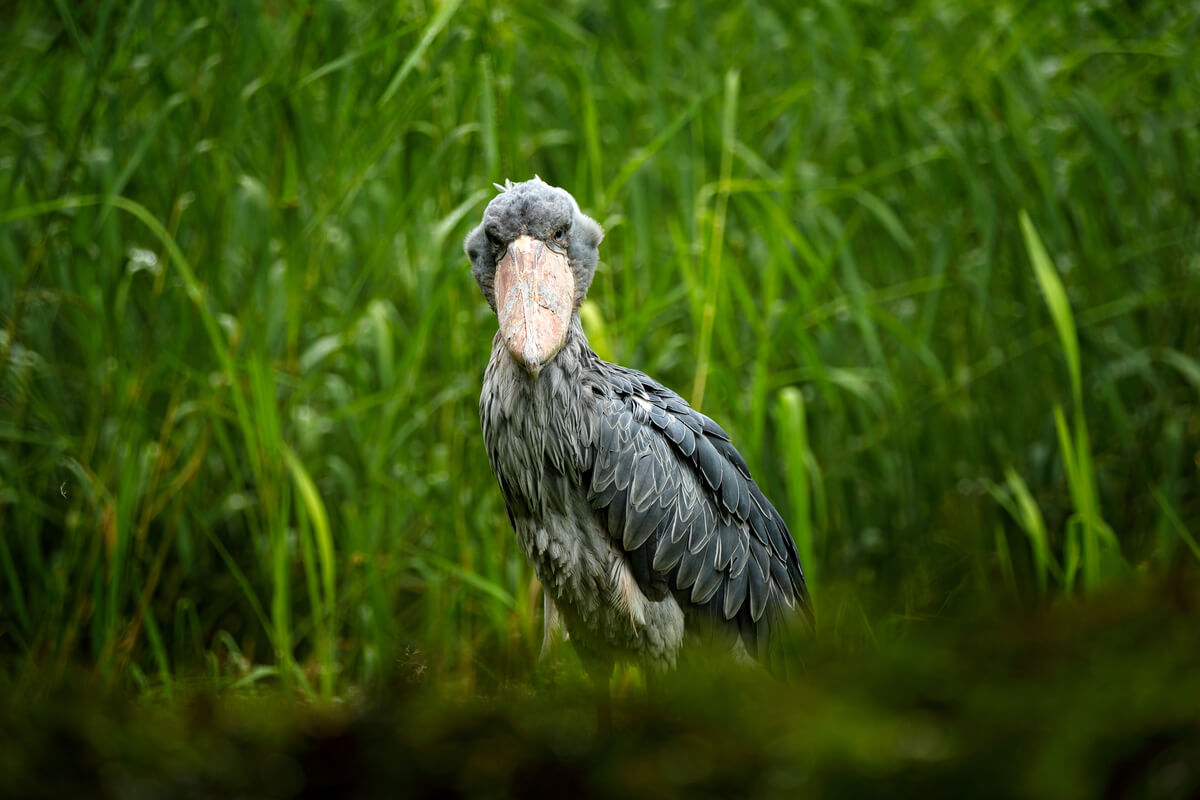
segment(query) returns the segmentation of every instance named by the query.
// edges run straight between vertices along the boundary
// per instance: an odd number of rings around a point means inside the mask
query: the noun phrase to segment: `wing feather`
[[[682,398],[641,373],[597,360],[586,378],[593,391],[595,422],[591,424],[593,461],[587,481],[589,500],[611,535],[627,551],[634,576],[649,597],[650,584],[673,591],[680,603],[735,625],[752,652],[759,652],[771,627],[768,617],[798,608],[806,618],[811,614],[796,547],[782,518],[754,482],[745,461],[720,425],[689,407]]]
[[[712,537],[704,553],[700,554],[701,557],[696,559],[700,564],[700,572],[691,592],[691,601],[697,605],[708,603],[721,585],[725,582],[725,575],[715,567],[715,551],[719,549],[719,537]]]

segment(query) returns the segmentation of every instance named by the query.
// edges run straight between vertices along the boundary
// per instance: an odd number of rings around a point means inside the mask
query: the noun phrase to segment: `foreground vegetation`
[[[514,736],[538,753],[587,703],[528,695],[540,633],[538,588],[511,535],[480,441],[474,403],[495,324],[472,281],[459,245],[499,180],[539,175],[569,189],[608,232],[584,323],[600,355],[651,373],[726,426],[795,533],[816,601],[819,631],[802,655],[807,679],[782,691],[796,714],[760,729],[729,702],[767,703],[756,679],[691,676],[676,689],[678,715],[627,692],[629,726],[744,745],[774,765],[794,756],[809,767],[780,781],[856,791],[855,774],[945,780],[1002,774],[1045,796],[1090,795],[1112,777],[1098,765],[1166,741],[1146,763],[1166,768],[1194,762],[1197,686],[1184,672],[1200,551],[1200,180],[1200,6],[1194,3],[851,3],[712,5],[481,3],[459,0],[394,9],[350,1],[297,7],[235,3],[20,3],[2,13],[0,51],[0,668],[12,714],[34,720],[31,749],[73,741],[98,759],[111,747],[147,753],[144,770],[172,746],[141,727],[227,737],[265,704],[280,720],[260,746],[314,747],[307,725],[364,733],[388,715],[425,714],[431,748],[466,718],[480,737]],[[1054,717],[1048,755],[1007,773],[1001,762],[1033,724],[1025,709]],[[143,698],[114,737],[82,711],[130,693]],[[930,733],[938,758],[898,755],[877,738],[916,729]],[[230,690],[231,716],[188,716],[198,693]],[[631,756],[617,743],[587,739],[598,768]],[[350,702],[342,710],[300,711],[294,697]],[[183,754],[203,770],[212,752],[204,738]],[[251,766],[254,749],[231,755],[229,780]],[[364,770],[406,769],[372,754]],[[397,691],[417,671],[421,691]]]
[[[164,703],[151,694],[135,704],[89,682],[76,682],[31,702],[23,692],[0,696],[0,713],[23,724],[0,729],[0,759],[8,790],[22,797],[223,796],[437,795],[620,797],[966,796],[984,798],[1185,797],[1200,787],[1200,650],[1194,633],[1200,621],[1200,596],[1191,580],[1092,597],[1085,605],[983,626],[917,627],[908,641],[879,649],[868,658],[850,657],[827,638],[808,642],[804,680],[781,684],[713,661],[687,664],[653,696],[630,690],[618,695],[612,735],[597,734],[594,707],[572,682],[512,690],[489,697],[450,694],[413,669],[393,671],[389,684],[364,701],[316,707],[287,702],[274,692],[220,692],[193,685],[182,702]]]

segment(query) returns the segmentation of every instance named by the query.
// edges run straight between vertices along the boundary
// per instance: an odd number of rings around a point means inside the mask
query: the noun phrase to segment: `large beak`
[[[551,248],[544,242],[528,235],[522,235],[512,242],[498,264],[494,283],[500,333],[510,353],[536,378],[541,369],[556,355],[565,341],[573,303],[574,279],[565,255]]]

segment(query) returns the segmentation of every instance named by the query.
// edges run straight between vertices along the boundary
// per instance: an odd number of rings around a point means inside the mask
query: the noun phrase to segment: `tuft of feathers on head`
[[[504,193],[514,188],[518,184],[514,184],[510,179],[506,179],[503,185],[493,182],[493,186],[497,189],[499,193]],[[545,185],[549,185],[535,173],[534,177],[528,182],[532,183],[536,182]]]

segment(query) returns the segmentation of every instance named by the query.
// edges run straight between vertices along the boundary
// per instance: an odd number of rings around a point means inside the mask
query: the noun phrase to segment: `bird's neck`
[[[572,316],[562,348],[535,380],[515,356],[510,353],[499,332],[494,340],[492,356],[485,376],[480,405],[481,422],[493,467],[512,484],[514,494],[508,499],[520,504],[513,513],[533,513],[545,499],[538,491],[546,466],[551,465],[556,475],[577,476],[586,466],[586,444],[591,438],[588,428],[591,420],[585,395],[588,390],[585,375],[596,356],[591,352],[577,312]]]
[[[583,328],[578,308],[573,311],[563,346],[558,357],[562,357],[565,352],[572,361],[572,366],[576,372],[586,371],[593,368],[596,363],[601,361],[600,357],[592,350],[590,343]]]
[[[535,379],[529,373],[508,350],[499,331],[494,338],[491,368],[506,376],[507,381],[524,393],[534,393],[537,386],[556,383],[560,378],[578,381],[580,371],[597,358],[590,345],[582,326],[578,309],[572,313],[562,345],[555,357],[543,368],[539,377]]]
[[[554,358],[544,369],[536,382],[541,382],[548,372],[559,372],[559,377],[576,382],[580,380],[580,372],[594,356],[583,328],[577,308],[572,314],[562,346]]]
[[[575,308],[572,313],[564,343],[563,350],[572,347],[577,350],[590,351],[590,345],[582,326],[579,309]]]

